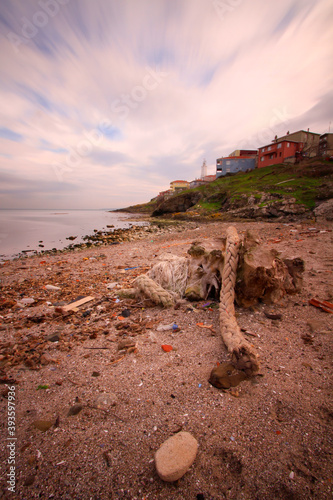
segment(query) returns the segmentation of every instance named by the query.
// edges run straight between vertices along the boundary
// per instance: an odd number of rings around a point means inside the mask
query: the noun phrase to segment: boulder
[[[163,481],[170,482],[178,480],[186,473],[193,463],[196,457],[198,448],[198,442],[189,432],[181,431],[166,440],[160,447],[155,454],[155,464],[158,475]]]
[[[315,208],[314,212],[316,217],[325,219],[329,221],[333,221],[333,198],[322,203],[318,206]]]

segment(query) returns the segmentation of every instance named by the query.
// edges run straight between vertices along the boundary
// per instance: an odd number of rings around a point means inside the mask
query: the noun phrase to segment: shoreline
[[[134,224],[130,224],[130,227],[115,228],[115,225],[106,225],[107,229],[97,229],[92,233],[79,237],[83,240],[78,243],[68,243],[64,248],[54,248],[46,250],[28,249],[22,250],[16,254],[0,256],[0,263],[3,264],[5,262],[19,259],[23,259],[35,256],[55,255],[96,246],[101,246],[104,244],[113,243],[115,244],[129,239],[135,237],[135,233],[139,233],[141,231],[137,228],[143,228],[145,223],[144,218],[139,216],[132,219],[130,212],[123,215],[128,215],[123,220],[135,222]],[[73,241],[78,237],[77,236],[65,236],[65,240]],[[146,224],[150,224],[148,220]],[[122,220],[120,216],[119,220]]]

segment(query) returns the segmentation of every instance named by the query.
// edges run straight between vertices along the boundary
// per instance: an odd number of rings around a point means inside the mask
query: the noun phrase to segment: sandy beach
[[[182,302],[179,307],[166,309],[142,299],[123,299],[117,294],[120,289],[131,287],[135,277],[148,271],[162,252],[185,256],[192,242],[223,236],[230,223],[216,222],[202,224],[191,222],[168,228],[143,229],[124,242],[52,255],[36,256],[6,262],[1,266],[0,339],[1,387],[2,443],[11,443],[11,447],[1,447],[1,498],[108,499],[251,500],[332,499],[332,336],[333,330],[332,315],[308,303],[311,298],[332,302],[333,296],[333,224],[324,220],[288,223],[278,222],[239,222],[233,224],[241,236],[247,229],[256,230],[262,243],[288,256],[303,258],[305,265],[303,289],[298,295],[286,295],[274,306],[261,303],[249,309],[236,308],[237,322],[260,355],[260,375],[242,382],[235,390],[222,391],[208,384],[209,374],[216,363],[228,360],[219,331],[218,305],[215,301]],[[156,472],[154,455],[164,441],[179,431],[190,432],[198,442],[198,453],[193,464],[183,477],[173,484],[162,481]],[[73,311],[69,303],[85,298]],[[176,323],[177,329],[169,330],[160,327]],[[165,352],[161,345],[172,345],[172,351]],[[268,319],[267,313],[277,315],[280,319]],[[13,412],[14,420],[6,416]]]

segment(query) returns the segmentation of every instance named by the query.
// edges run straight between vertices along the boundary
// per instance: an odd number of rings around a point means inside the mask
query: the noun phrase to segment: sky
[[[288,131],[307,130],[321,134],[333,130],[333,23],[333,4],[330,0],[158,0],[0,0],[0,208],[119,208],[148,201],[167,188],[173,180],[193,180],[200,177],[202,162],[206,159],[209,174],[215,174],[217,158],[228,155],[235,149],[256,149]]]

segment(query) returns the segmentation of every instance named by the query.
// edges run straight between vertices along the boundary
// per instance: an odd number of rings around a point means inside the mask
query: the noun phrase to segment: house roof
[[[280,140],[276,140],[279,142],[272,142],[266,145],[262,146],[259,147],[259,150],[263,150],[261,149],[280,143],[286,142],[295,143],[297,144],[301,141],[295,141],[291,140],[286,139],[279,141]]]
[[[321,136],[320,135],[319,133],[312,132],[308,130],[306,131],[302,129],[294,132],[292,132],[287,135],[291,135],[296,134],[302,132],[309,134]],[[280,137],[284,137],[288,134],[286,134]]]

